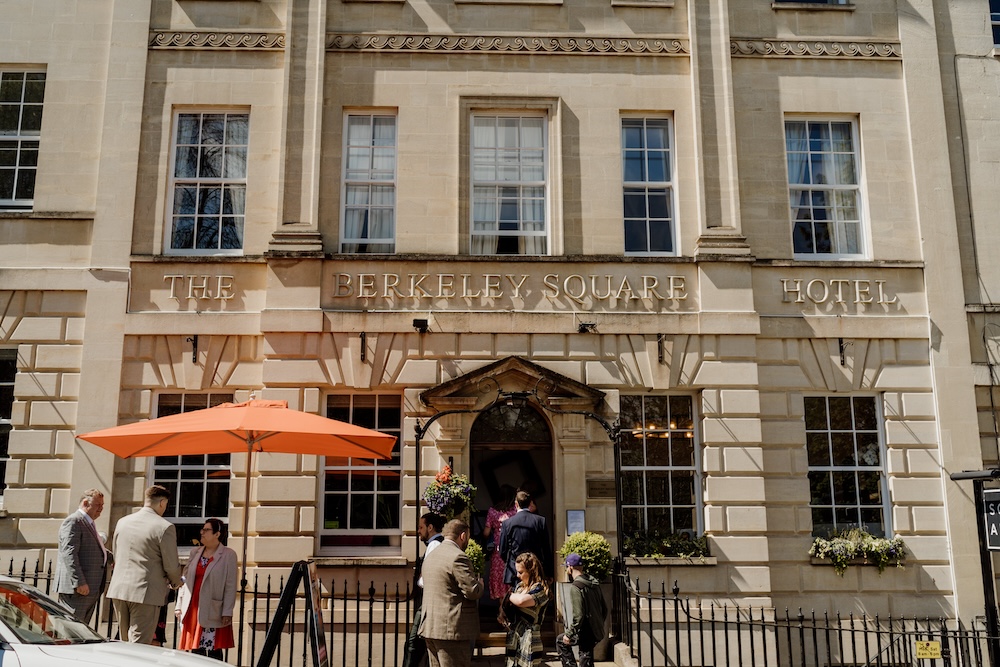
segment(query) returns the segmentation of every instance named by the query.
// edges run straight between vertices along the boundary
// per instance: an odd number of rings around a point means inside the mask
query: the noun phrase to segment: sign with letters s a
[[[985,513],[981,520],[985,521],[987,538],[988,550],[1000,550],[1000,489],[988,489],[983,491]]]

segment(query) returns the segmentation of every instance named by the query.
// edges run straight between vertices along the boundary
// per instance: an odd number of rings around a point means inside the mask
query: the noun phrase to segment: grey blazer
[[[206,569],[201,582],[198,607],[196,611],[198,624],[204,628],[218,628],[222,626],[222,617],[233,617],[238,577],[237,554],[233,549],[220,545]],[[180,618],[183,620],[189,611],[194,592],[197,564],[205,547],[197,547],[192,550],[184,575],[185,582],[178,592],[176,608],[180,610]]]
[[[90,587],[90,595],[100,594],[105,583],[106,571],[104,552],[95,528],[91,527],[89,518],[82,511],[78,510],[68,515],[61,525],[59,531],[57,571],[55,593],[73,594],[76,587],[86,584]]]
[[[152,508],[144,506],[138,511],[119,520],[116,526],[113,541],[113,551],[115,563],[107,598],[158,606],[164,605],[168,590],[168,582],[175,587],[180,585],[181,567],[179,563],[175,527],[156,513]]]
[[[425,556],[422,568],[424,587],[422,606],[422,617],[418,632],[424,638],[443,640],[472,640],[478,637],[480,628],[477,601],[484,592],[483,581],[472,572],[468,556],[451,540],[445,539],[441,545]]]

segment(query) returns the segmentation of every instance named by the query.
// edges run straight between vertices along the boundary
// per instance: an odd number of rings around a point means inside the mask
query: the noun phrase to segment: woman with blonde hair
[[[508,617],[509,624],[506,645],[506,667],[538,667],[541,663],[544,653],[541,637],[541,626],[550,592],[543,575],[541,562],[535,554],[528,552],[516,556],[515,563],[517,578],[513,592],[509,594]]]

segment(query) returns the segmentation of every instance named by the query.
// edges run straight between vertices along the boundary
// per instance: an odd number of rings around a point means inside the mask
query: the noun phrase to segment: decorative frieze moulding
[[[492,53],[618,55],[688,56],[690,52],[688,39],[674,38],[560,37],[441,35],[411,34],[407,35],[360,34],[327,34],[327,51],[343,51],[429,53]]]
[[[894,60],[902,58],[900,42],[837,41],[815,40],[778,40],[756,39],[736,39],[731,41],[731,55],[735,57],[825,58],[839,58],[886,59]]]
[[[234,50],[283,50],[285,45],[285,33],[259,32],[213,32],[191,31],[155,31],[150,33],[149,46],[155,49],[184,49],[207,50],[211,49]]]

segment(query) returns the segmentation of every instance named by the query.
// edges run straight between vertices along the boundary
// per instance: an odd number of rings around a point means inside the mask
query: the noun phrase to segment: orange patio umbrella
[[[109,428],[79,435],[79,439],[92,443],[123,458],[247,452],[246,501],[243,514],[243,549],[241,591],[241,617],[243,609],[243,594],[246,588],[246,561],[251,472],[254,452],[286,453],[376,459],[389,459],[396,442],[395,436],[316,415],[289,409],[286,401],[264,400],[252,400],[242,403],[226,403],[204,409]]]

